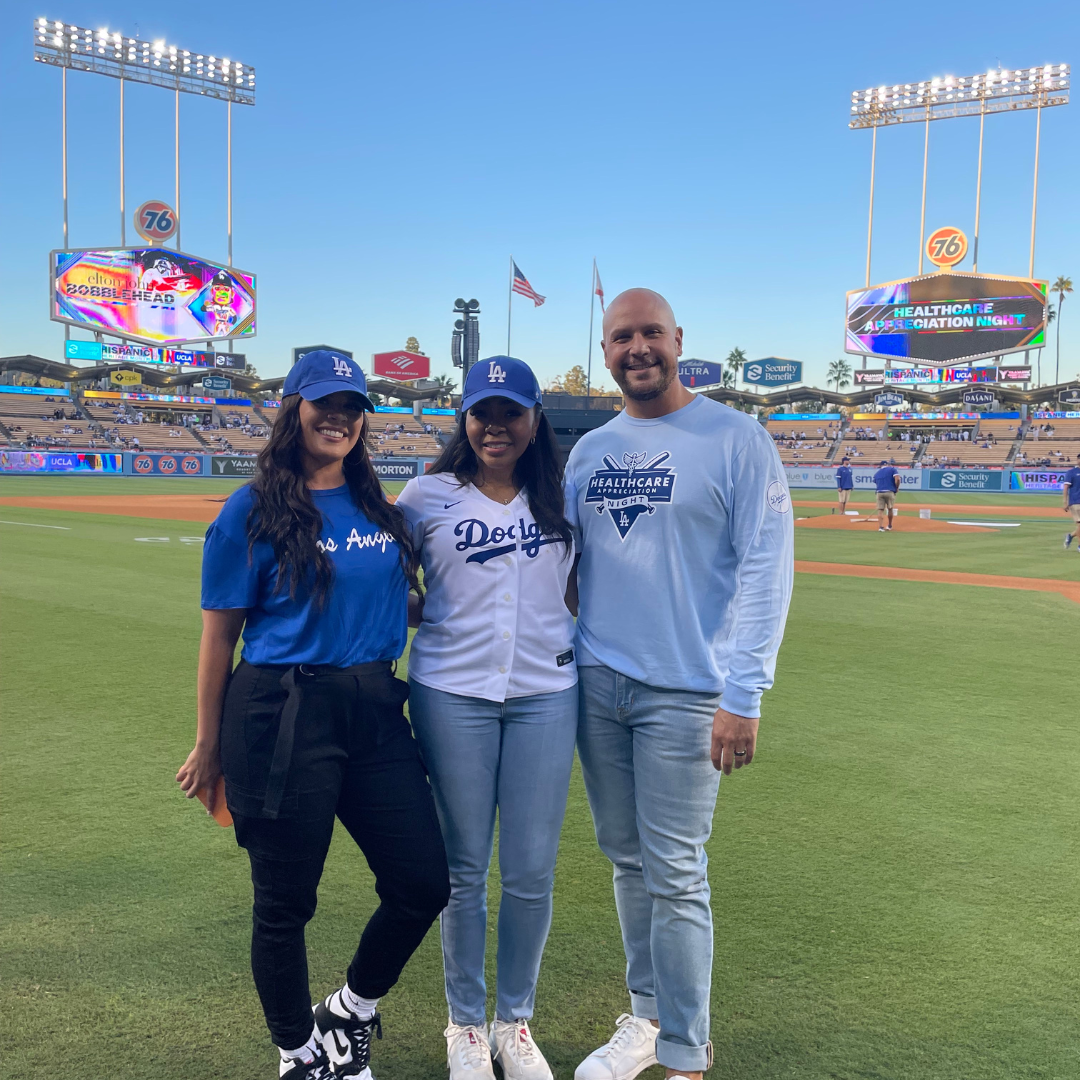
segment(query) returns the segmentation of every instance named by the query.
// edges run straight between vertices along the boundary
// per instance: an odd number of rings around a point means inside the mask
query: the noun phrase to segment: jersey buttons
[[[503,635],[504,640],[509,640],[511,636],[510,632],[508,631],[504,631],[502,637]]]

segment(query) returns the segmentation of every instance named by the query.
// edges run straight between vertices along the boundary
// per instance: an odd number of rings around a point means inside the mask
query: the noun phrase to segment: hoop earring
[[[536,440],[536,436],[534,435],[530,440],[530,445],[531,445],[535,444]]]

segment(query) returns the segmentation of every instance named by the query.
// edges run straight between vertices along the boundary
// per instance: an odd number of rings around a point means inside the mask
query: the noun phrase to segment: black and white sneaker
[[[330,1061],[334,1077],[350,1080],[374,1080],[369,1067],[372,1035],[382,1039],[381,1017],[377,1011],[370,1019],[360,1019],[345,1005],[338,990],[316,1005],[313,1010],[315,1023],[324,1049]]]
[[[311,1061],[306,1062],[299,1058],[282,1058],[279,1070],[279,1080],[333,1080],[334,1076],[328,1056],[323,1049],[319,1049]]]

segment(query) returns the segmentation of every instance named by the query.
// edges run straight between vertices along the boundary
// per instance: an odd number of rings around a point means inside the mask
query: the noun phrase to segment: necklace
[[[500,497],[493,494],[489,494],[485,490],[485,495],[493,501],[500,503],[502,505],[508,505],[516,499],[519,493],[519,490],[514,490],[509,497],[505,498]],[[482,491],[486,485],[478,485]]]

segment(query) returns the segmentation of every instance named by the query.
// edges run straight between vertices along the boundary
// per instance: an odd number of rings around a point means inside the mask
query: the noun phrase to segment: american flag
[[[595,295],[599,297],[602,310],[606,315],[605,302],[605,295],[594,259],[595,289]]]
[[[539,307],[544,303],[546,298],[535,291],[516,264],[516,262],[513,262],[513,274],[512,291],[529,298],[533,300],[534,306]]]

